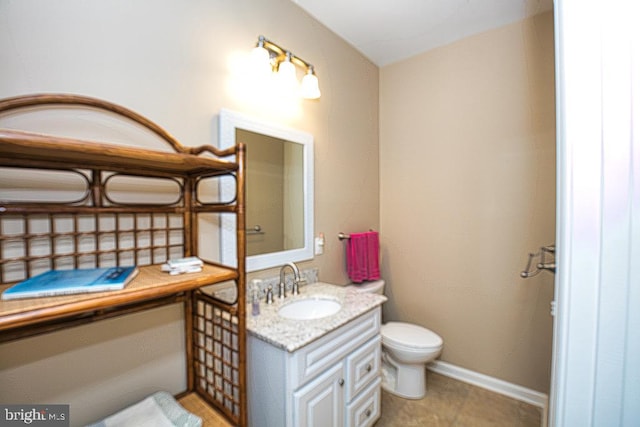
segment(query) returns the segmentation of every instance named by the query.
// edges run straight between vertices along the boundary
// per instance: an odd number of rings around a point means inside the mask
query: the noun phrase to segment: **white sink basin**
[[[323,298],[307,298],[284,304],[278,311],[279,315],[285,318],[299,320],[305,320],[316,319],[330,316],[338,312],[341,308],[341,304],[335,300]]]

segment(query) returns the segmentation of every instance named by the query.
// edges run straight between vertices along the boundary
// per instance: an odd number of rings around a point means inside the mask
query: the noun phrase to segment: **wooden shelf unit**
[[[0,129],[0,166],[3,172],[23,173],[30,170],[70,173],[86,183],[85,193],[79,200],[51,201],[8,200],[0,202],[0,291],[41,271],[63,265],[77,268],[89,262],[95,267],[111,266],[134,260],[141,272],[125,289],[118,291],[5,301],[0,301],[0,343],[178,302],[184,303],[186,335],[187,389],[181,396],[197,396],[197,400],[209,404],[232,425],[246,426],[245,229],[245,148],[242,143],[224,151],[211,146],[186,147],[153,122],[126,108],[98,99],[74,95],[42,94],[0,100],[0,115],[20,109],[47,108],[91,108],[131,121],[153,133],[169,145],[173,152],[160,151],[39,134],[22,130]],[[202,272],[173,276],[161,271],[160,265],[170,258],[198,255],[198,225],[200,214],[219,214],[236,215],[237,257],[235,268],[208,261]],[[109,195],[108,180],[114,177],[167,180],[180,189],[178,201],[166,203],[116,203]],[[230,175],[236,183],[236,197],[229,201],[204,202],[199,200],[198,186],[207,180]],[[236,283],[236,301],[225,301],[202,291],[201,287],[229,281]]]

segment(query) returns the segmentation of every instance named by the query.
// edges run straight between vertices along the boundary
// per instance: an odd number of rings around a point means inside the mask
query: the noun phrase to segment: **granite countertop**
[[[283,300],[277,299],[277,289],[273,304],[267,305],[262,298],[260,302],[260,314],[256,316],[251,316],[251,304],[247,308],[247,331],[260,339],[285,350],[292,352],[306,345],[345,324],[368,311],[379,306],[388,299],[384,295],[358,292],[346,287],[319,282],[301,287],[299,295],[289,295]],[[310,297],[332,299],[340,302],[343,306],[336,314],[318,319],[306,320],[289,319],[282,317],[278,314],[279,308],[293,301],[310,298]]]

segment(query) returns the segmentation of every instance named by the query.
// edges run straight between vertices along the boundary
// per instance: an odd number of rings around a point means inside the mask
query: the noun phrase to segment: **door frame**
[[[557,139],[557,259],[553,360],[549,415],[549,426],[631,426],[640,419],[640,305],[640,31],[634,27],[640,8],[636,0],[614,0],[610,2],[555,0]]]

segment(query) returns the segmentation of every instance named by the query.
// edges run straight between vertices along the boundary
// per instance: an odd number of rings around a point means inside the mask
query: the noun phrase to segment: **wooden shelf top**
[[[98,168],[137,174],[151,175],[166,174],[184,176],[210,175],[216,172],[225,173],[236,171],[238,167],[237,163],[206,156],[184,153],[169,152],[80,140],[9,129],[0,129],[0,166],[43,167],[66,169],[73,168]]]
[[[4,301],[0,300],[0,331],[35,324],[46,321],[94,311],[167,296],[209,285],[235,279],[239,276],[234,269],[205,264],[202,272],[170,276],[167,272],[162,272],[159,265],[139,267],[139,273],[123,290],[58,296]],[[12,285],[8,284],[0,286],[0,292]]]
[[[232,425],[219,413],[215,410],[200,396],[195,392],[191,392],[178,399],[179,402],[185,409],[201,418],[203,423],[203,427],[232,427]]]

